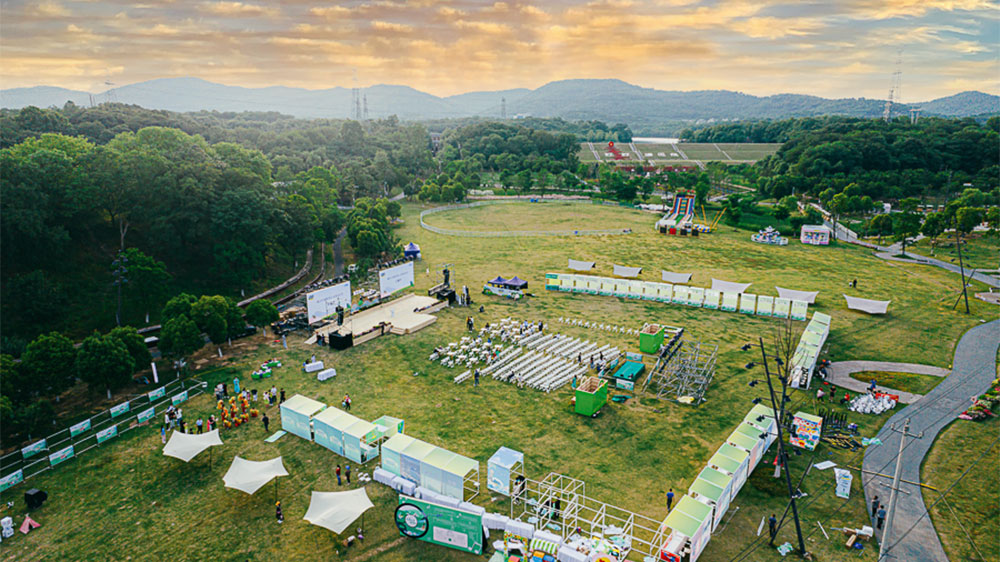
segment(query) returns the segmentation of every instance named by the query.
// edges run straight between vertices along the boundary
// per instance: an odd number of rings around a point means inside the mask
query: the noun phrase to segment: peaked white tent
[[[849,309],[861,311],[870,314],[886,314],[889,305],[892,301],[880,301],[853,297],[843,294]]]
[[[595,266],[595,262],[591,261],[582,261],[570,259],[568,261],[568,268],[575,271],[589,271]]]
[[[677,273],[661,270],[661,279],[665,282],[673,284],[685,284],[689,283],[692,275],[691,273]]]
[[[642,269],[641,267],[635,267],[621,266],[613,263],[613,271],[614,275],[619,277],[634,278],[638,277],[641,273]]]
[[[313,524],[327,529],[335,533],[339,534],[349,527],[356,519],[373,506],[363,487],[355,490],[340,492],[312,492],[310,504],[304,519]]]
[[[163,455],[170,456],[188,462],[202,452],[210,447],[224,444],[219,435],[219,430],[216,429],[207,433],[199,434],[190,434],[173,431],[168,441],[163,449]]]
[[[282,463],[282,456],[266,461],[250,461],[236,456],[224,477],[225,487],[239,490],[251,495],[276,477],[289,475]]]
[[[750,287],[752,283],[738,283],[725,281],[712,278],[712,289],[725,293],[744,293]]]
[[[795,300],[804,301],[814,305],[815,299],[819,292],[814,292],[793,290],[775,286],[780,298],[785,298],[791,300]]]

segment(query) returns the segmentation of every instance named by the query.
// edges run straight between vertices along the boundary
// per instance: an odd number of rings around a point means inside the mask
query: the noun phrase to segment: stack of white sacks
[[[851,411],[868,414],[873,414],[877,415],[882,413],[895,407],[896,401],[885,395],[878,398],[871,394],[863,394],[851,400],[849,407]]]

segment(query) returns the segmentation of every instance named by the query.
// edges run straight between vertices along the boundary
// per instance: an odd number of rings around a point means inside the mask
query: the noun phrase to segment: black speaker
[[[48,497],[46,492],[34,488],[25,492],[25,501],[29,510],[33,510],[41,507]]]

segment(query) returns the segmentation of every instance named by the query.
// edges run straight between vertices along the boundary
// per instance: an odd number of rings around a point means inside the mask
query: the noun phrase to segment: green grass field
[[[552,470],[586,481],[590,496],[659,519],[666,514],[663,494],[671,487],[682,493],[751,406],[752,398],[767,396],[763,386],[747,387],[764,372],[742,367],[755,358],[737,348],[760,335],[769,339],[780,322],[736,314],[614,298],[547,292],[542,288],[544,272],[565,272],[567,257],[597,261],[597,275],[610,275],[612,263],[645,267],[641,278],[658,281],[660,268],[694,273],[693,285],[708,286],[712,277],[754,283],[751,291],[774,295],[773,285],[821,292],[815,309],[834,316],[827,355],[831,360],[873,358],[948,366],[957,336],[995,311],[977,300],[970,317],[950,310],[953,283],[947,273],[933,268],[884,262],[857,248],[840,245],[818,248],[795,244],[781,248],[752,244],[745,232],[728,227],[697,239],[658,235],[651,227],[657,216],[631,211],[619,217],[637,233],[625,236],[505,238],[468,238],[437,235],[421,229],[417,215],[423,207],[406,204],[398,237],[421,245],[424,260],[417,263],[416,293],[436,283],[437,264],[453,263],[453,283],[468,285],[474,296],[483,282],[499,275],[527,278],[534,296],[518,301],[475,295],[486,312],[474,313],[478,325],[506,317],[548,321],[551,330],[636,349],[634,337],[569,327],[554,321],[564,316],[637,327],[648,321],[683,326],[691,338],[719,345],[719,367],[704,404],[694,407],[644,398],[608,407],[596,420],[572,414],[569,388],[546,394],[485,379],[479,388],[450,382],[458,372],[426,361],[433,348],[462,337],[468,309],[443,310],[433,326],[409,336],[386,336],[342,352],[303,346],[301,338],[290,338],[290,351],[258,336],[255,348],[229,361],[233,371],[210,375],[209,386],[238,374],[245,380],[254,365],[267,357],[280,356],[286,364],[271,380],[290,395],[298,392],[333,405],[348,391],[354,399],[353,413],[367,420],[386,414],[405,419],[408,434],[479,460],[484,478],[487,459],[501,444],[525,452],[527,476],[539,479]],[[336,536],[302,521],[310,490],[337,490],[332,468],[345,460],[320,447],[289,435],[270,445],[259,422],[223,433],[224,446],[188,465],[161,455],[158,428],[141,428],[3,494],[1,501],[15,500],[28,485],[49,491],[50,501],[34,515],[43,528],[4,542],[0,557],[5,560],[56,559],[312,560],[336,552]],[[819,560],[840,560],[847,555],[836,532],[827,541],[817,527],[857,526],[867,521],[859,477],[848,501],[835,498],[831,471],[812,471],[801,486],[808,495],[800,505],[808,547]],[[773,468],[762,461],[703,554],[705,560],[730,560],[753,542],[760,518],[783,509],[783,480],[772,479]],[[347,552],[349,560],[472,560],[471,556],[398,538],[390,517],[395,495],[379,484],[367,486],[376,507],[366,515],[367,541]],[[221,478],[234,454],[258,461],[282,454],[290,475],[277,486],[287,520],[275,524],[272,486],[251,497],[223,487]],[[541,228],[530,215],[546,221],[564,221],[579,208],[524,203],[495,207],[512,229]],[[840,294],[858,276],[861,296],[894,299],[889,315],[875,318],[846,310]],[[811,458],[860,467],[860,453],[820,446],[815,453],[791,456],[792,473],[797,479]],[[314,353],[338,370],[337,378],[321,383],[294,367]],[[873,436],[889,414],[877,417],[847,413],[865,436]],[[214,406],[206,395],[185,404],[186,419],[209,414]],[[812,392],[796,392],[790,410],[817,411]],[[432,216],[442,228],[466,228],[469,216]],[[506,514],[505,502],[482,493],[477,502]],[[749,560],[780,560],[780,554],[764,545]],[[791,524],[781,530],[778,543],[795,538]],[[274,407],[271,430],[281,422]],[[14,515],[23,514],[23,503],[17,502]],[[199,357],[212,357],[214,349],[205,349]],[[875,559],[869,548],[860,560]]]
[[[593,204],[589,202],[550,202],[534,204],[511,204],[489,205],[464,209],[452,210],[431,214],[425,217],[425,222],[430,225],[461,231],[540,231],[597,230],[636,228],[647,228],[641,219],[648,219],[658,215],[650,214],[637,216],[636,211],[615,205],[605,205]]]
[[[1000,418],[995,417],[982,422],[956,420],[941,433],[925,460],[920,479],[939,490],[923,489],[924,502],[928,505],[938,502],[930,511],[933,522],[950,560],[1000,562],[1000,506],[996,500],[1000,495],[1000,445],[993,445],[976,467],[965,476],[942,500],[938,501],[950,485],[958,479],[987,448],[1000,432]]]
[[[874,378],[879,387],[917,394],[926,394],[945,379],[937,376],[896,372],[872,371],[862,371],[850,375],[851,378],[867,384]]]

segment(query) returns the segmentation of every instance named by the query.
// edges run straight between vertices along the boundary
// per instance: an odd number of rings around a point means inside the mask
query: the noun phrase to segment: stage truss
[[[682,341],[678,349],[666,360],[658,364],[647,379],[644,391],[648,389],[659,399],[669,399],[684,403],[699,404],[704,401],[704,395],[715,373],[717,360],[718,346],[695,341]]]
[[[560,535],[565,542],[580,528],[585,536],[601,535],[606,536],[620,535],[628,538],[627,546],[619,560],[643,560],[646,556],[655,558],[668,536],[667,530],[660,522],[640,514],[587,497],[585,482],[552,471],[540,481],[525,479],[518,485],[513,485],[510,518],[532,523],[536,529],[543,529]]]

